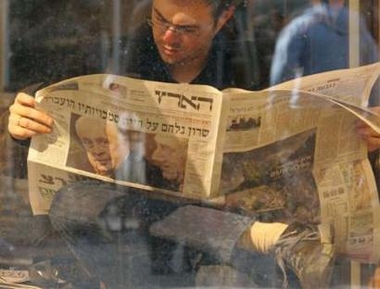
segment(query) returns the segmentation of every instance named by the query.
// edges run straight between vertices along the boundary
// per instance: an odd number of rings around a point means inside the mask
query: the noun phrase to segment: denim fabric
[[[156,255],[151,252],[161,252],[161,258],[170,260],[166,263],[158,262],[160,266],[167,265],[172,261],[173,244],[159,241],[149,237],[147,233],[148,226],[154,221],[162,218],[177,207],[178,203],[155,199],[148,199],[144,194],[119,191],[115,186],[94,181],[76,183],[58,191],[52,203],[50,214],[50,218],[54,227],[68,243],[74,254],[88,271],[90,275],[95,276],[104,281],[109,288],[159,288],[173,282],[175,286],[182,286],[191,284],[192,280],[191,274],[184,273],[179,275],[175,272],[171,272],[173,276],[167,276],[162,274],[155,263]],[[154,246],[154,250],[150,249]]]
[[[236,260],[236,254],[228,261],[217,257],[231,255],[225,253],[235,251],[233,243],[252,221],[250,218],[230,213],[225,214],[214,209],[202,208],[195,206],[189,206],[189,201],[172,199],[170,200],[159,198],[153,193],[132,190],[126,191],[113,185],[94,181],[88,181],[72,184],[59,190],[54,197],[49,215],[53,226],[67,242],[74,255],[87,271],[90,277],[96,277],[103,281],[109,288],[177,288],[214,285],[218,287],[224,282],[227,289],[234,285],[251,289],[254,282],[251,276],[258,273],[252,265],[257,256],[257,267],[263,264],[262,256],[251,255],[250,261],[240,257]],[[203,214],[193,219],[185,218],[173,220],[183,206]],[[162,225],[168,223],[170,227],[178,228],[173,237],[164,235],[167,229],[161,230]],[[148,234],[153,223],[161,225],[155,226],[156,236]],[[241,279],[231,264],[235,264],[245,277]],[[273,256],[266,256],[268,264],[273,264]],[[222,279],[218,278],[222,272],[230,272]],[[213,234],[205,234],[206,230],[216,230]],[[212,239],[205,236],[216,236],[215,245]],[[216,252],[219,247],[224,252]],[[224,215],[221,219],[215,217]],[[202,215],[205,220],[201,223]]]

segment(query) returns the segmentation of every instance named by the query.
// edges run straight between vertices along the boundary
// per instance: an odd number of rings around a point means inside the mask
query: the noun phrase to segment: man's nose
[[[152,156],[152,160],[158,162],[162,162],[163,158],[162,154],[158,148],[157,150],[153,152]]]
[[[99,146],[93,146],[95,147],[91,149],[91,152],[95,155],[101,155],[105,153],[105,149],[103,147]]]
[[[180,36],[178,32],[172,27],[168,27],[164,33],[163,38],[163,40],[167,43],[173,43],[178,42],[178,40]]]

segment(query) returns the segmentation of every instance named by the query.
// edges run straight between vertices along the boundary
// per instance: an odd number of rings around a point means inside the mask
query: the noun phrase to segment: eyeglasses
[[[201,31],[200,27],[196,26],[178,25],[176,25],[164,19],[158,18],[153,20],[150,16],[146,20],[149,26],[153,28],[159,29],[162,33],[167,31],[169,30],[180,35],[192,36],[196,37],[200,35]]]

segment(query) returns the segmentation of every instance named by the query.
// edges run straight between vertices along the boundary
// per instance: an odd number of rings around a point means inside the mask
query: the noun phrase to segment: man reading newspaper
[[[155,234],[177,226],[179,237],[187,236],[190,242],[199,243],[213,252],[213,259],[228,264],[235,247],[275,256],[284,271],[286,266],[293,271],[303,288],[318,288],[328,286],[333,258],[333,249],[328,237],[323,240],[316,224],[263,223],[248,217],[199,206],[185,206],[189,203],[184,200],[167,200],[154,198],[136,190],[122,192],[109,185],[96,182],[78,183],[64,188],[57,193],[51,207],[50,215],[53,225],[70,244],[76,255],[94,276],[98,276],[111,288],[157,287],[157,280],[150,277],[150,258],[161,266],[152,266],[154,272],[170,271],[175,272],[175,266],[181,258],[177,255],[187,254],[194,268],[207,261],[182,250],[178,244],[159,241],[149,235],[149,231]],[[125,61],[121,66],[123,70],[115,72],[156,81],[202,84],[212,85],[220,89],[237,85],[232,77],[233,67],[231,52],[224,47],[223,28],[232,17],[238,3],[231,1],[207,1],[153,0],[151,15],[144,27],[136,33],[136,37],[128,40],[125,50]],[[25,140],[38,134],[47,134],[51,132],[54,121],[50,116],[36,109],[33,97],[20,92],[10,109],[9,132],[15,140]],[[367,141],[369,150],[380,148],[380,135],[367,126],[360,126],[357,133]],[[202,277],[195,278],[200,286],[212,283],[212,275],[206,280]],[[231,277],[224,285],[229,286],[239,286],[243,284],[232,284],[235,279]],[[163,175],[169,182],[169,168],[164,166]],[[163,164],[162,156],[157,153],[158,164]],[[183,285],[179,280],[174,286],[190,285],[192,281]],[[201,243],[205,235],[208,244]],[[245,285],[253,285],[249,279]]]

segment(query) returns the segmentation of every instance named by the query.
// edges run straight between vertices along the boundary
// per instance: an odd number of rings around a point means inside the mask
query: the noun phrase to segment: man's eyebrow
[[[173,24],[163,16],[157,9],[158,8],[153,7],[154,12],[155,12],[160,19],[165,22],[168,23]],[[195,28],[197,28],[197,25],[193,25],[189,24],[187,25],[175,25],[178,27]]]
[[[156,8],[153,8],[154,12],[158,15],[157,16],[166,22],[170,22],[166,19],[165,18]]]

